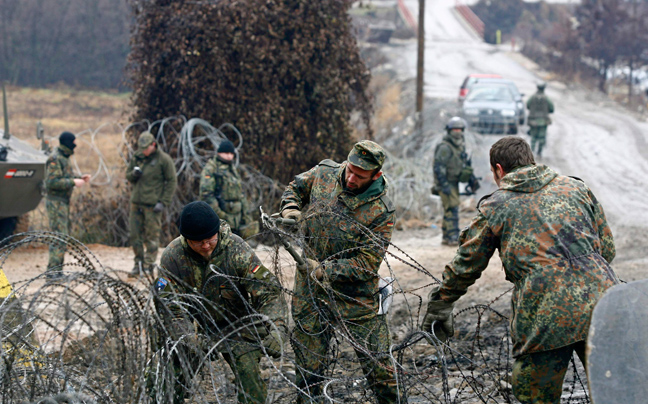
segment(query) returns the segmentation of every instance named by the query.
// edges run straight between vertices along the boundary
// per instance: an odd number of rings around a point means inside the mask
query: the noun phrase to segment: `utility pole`
[[[417,71],[417,79],[416,84],[417,88],[416,97],[416,110],[418,117],[416,128],[422,131],[423,127],[423,103],[424,97],[423,93],[424,81],[424,56],[425,32],[424,28],[425,0],[419,0],[418,38],[418,48]]]

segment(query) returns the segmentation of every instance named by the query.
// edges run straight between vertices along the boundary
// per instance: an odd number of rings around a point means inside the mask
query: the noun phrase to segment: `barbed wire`
[[[244,314],[233,319],[227,305],[218,305],[197,290],[178,291],[161,299],[152,277],[129,283],[125,272],[104,266],[88,248],[72,237],[50,232],[28,232],[11,237],[0,250],[0,268],[21,268],[35,263],[23,260],[21,252],[36,245],[66,244],[68,255],[61,280],[47,281],[44,275],[14,281],[12,294],[0,302],[0,403],[45,402],[148,403],[172,403],[182,395],[194,403],[236,403],[239,380],[230,368],[243,371],[238,356],[254,354],[268,392],[268,402],[289,403],[304,395],[314,402],[320,399],[333,403],[355,403],[376,402],[370,385],[361,368],[369,363],[393,373],[399,393],[408,402],[471,403],[514,403],[510,383],[512,359],[505,294],[486,304],[477,304],[455,312],[456,335],[445,345],[433,334],[419,330],[426,289],[439,283],[429,271],[397,246],[333,208],[316,207],[305,212],[304,219],[318,223],[345,220],[363,239],[321,261],[330,261],[355,254],[360,249],[373,249],[385,255],[383,269],[393,279],[392,306],[386,318],[391,337],[384,350],[374,350],[356,331],[363,323],[348,316],[338,303],[342,299],[362,303],[351,291],[343,291],[326,281],[310,278],[309,289],[302,294],[289,285],[295,273],[295,264],[272,238],[287,235],[310,256],[309,246],[325,243],[349,243],[349,239],[309,234],[307,239],[298,231],[265,232],[258,237],[270,241],[255,251],[281,282],[273,285],[290,306],[300,301],[312,304],[314,318],[330,335],[329,349],[318,360],[326,369],[321,378],[322,397],[315,397],[297,386],[296,376],[313,371],[299,366],[295,349],[310,349],[296,340],[294,319],[286,318],[289,330],[279,358],[273,358],[262,341],[276,326],[265,314],[258,312],[241,285],[251,280],[213,271]],[[572,363],[563,402],[589,403],[583,370]],[[193,329],[178,331],[175,319],[187,320]],[[418,274],[415,278],[399,276],[406,267]],[[11,273],[11,279],[20,278],[20,270]]]

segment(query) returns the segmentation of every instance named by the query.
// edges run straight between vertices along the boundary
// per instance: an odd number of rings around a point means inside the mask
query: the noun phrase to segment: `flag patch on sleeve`
[[[166,279],[161,277],[160,279],[159,277],[155,285],[155,289],[159,291],[164,289],[168,283],[169,281]]]

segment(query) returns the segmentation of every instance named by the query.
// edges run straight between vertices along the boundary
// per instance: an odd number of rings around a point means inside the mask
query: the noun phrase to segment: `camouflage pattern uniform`
[[[245,322],[239,320],[244,317],[257,314],[265,315],[279,327],[284,329],[287,315],[286,304],[281,294],[281,286],[275,275],[264,266],[249,245],[232,233],[227,223],[221,222],[217,244],[209,260],[192,250],[183,236],[178,237],[169,244],[162,254],[160,276],[154,286],[164,303],[163,307],[157,305],[162,317],[178,327],[176,321],[185,322],[190,321],[184,313],[188,311],[198,324],[199,332],[215,343],[223,338],[228,338],[216,348],[222,353],[236,377],[239,403],[265,404],[267,393],[266,386],[260,375],[259,360],[263,356],[259,341],[269,333],[265,326],[252,324],[258,317]],[[184,403],[185,391],[176,390],[175,403]],[[201,298],[189,301],[182,294],[192,294]],[[231,335],[232,330],[249,323],[248,327]],[[181,330],[194,329],[194,324],[182,324]],[[200,300],[200,306],[186,307]],[[176,369],[176,375],[182,374],[182,369]]]
[[[233,166],[232,162],[226,162],[221,160],[216,156],[207,163],[203,169],[201,174],[199,195],[200,199],[208,203],[216,213],[221,220],[225,220],[228,223],[235,234],[241,235],[241,227],[252,222],[248,212],[248,205],[242,189],[241,178],[237,169]]]
[[[435,150],[433,170],[434,171],[435,187],[441,198],[444,214],[442,224],[442,230],[444,243],[451,244],[456,244],[459,234],[459,206],[460,202],[459,189],[459,180],[461,172],[466,163],[466,155],[463,142],[457,142],[450,134],[446,134],[443,139],[437,146]],[[443,189],[451,191],[444,194]]]
[[[135,254],[135,265],[143,264],[142,269],[151,270],[157,258],[161,225],[161,212],[155,212],[154,207],[159,202],[168,207],[171,203],[177,183],[175,166],[170,156],[158,148],[148,156],[144,156],[141,150],[136,152],[129,164],[126,173],[127,180],[133,184],[131,196],[130,223],[130,241]],[[139,166],[143,173],[139,179],[133,177],[133,168]],[[143,251],[146,246],[146,253]]]
[[[547,127],[551,122],[549,115],[554,112],[554,106],[551,100],[546,95],[543,90],[539,90],[527,100],[527,108],[529,109],[528,122],[529,128],[529,134],[531,138],[531,150],[536,152],[538,156],[542,156],[542,150],[546,142]],[[536,151],[536,144],[537,146],[537,152]]]
[[[325,160],[307,172],[297,175],[284,192],[281,205],[283,209],[310,207],[303,217],[303,228],[307,243],[305,250],[306,256],[321,263],[325,278],[331,284],[324,289],[306,275],[296,272],[292,310],[295,326],[291,340],[298,364],[297,385],[309,395],[300,394],[297,402],[309,402],[321,394],[322,386],[326,379],[322,376],[330,364],[327,353],[332,335],[331,323],[345,330],[355,343],[363,348],[353,346],[370,385],[380,403],[398,403],[397,385],[389,358],[379,354],[389,351],[390,339],[385,316],[378,316],[378,271],[391,238],[395,218],[393,204],[387,196],[388,183],[383,175],[359,195],[343,190],[344,176],[348,161],[341,164]],[[364,352],[372,352],[371,357]]]
[[[514,169],[502,178],[499,190],[480,201],[479,213],[460,235],[460,246],[455,257],[444,271],[442,284],[437,297],[448,303],[456,301],[479,278],[495,251],[499,250],[507,280],[513,283],[511,330],[515,362],[513,378],[513,393],[524,403],[559,403],[564,373],[574,350],[578,351],[586,339],[593,307],[604,292],[618,281],[609,263],[615,256],[614,240],[602,208],[589,188],[580,180],[558,175],[555,171],[543,165],[530,165]]]
[[[46,172],[45,185],[47,193],[46,202],[46,209],[48,214],[50,229],[52,231],[68,235],[70,231],[70,222],[69,218],[70,206],[70,199],[75,186],[74,180],[82,177],[74,175],[69,158],[73,154],[73,150],[60,144],[55,153],[50,156],[46,163]],[[49,247],[49,260],[47,268],[48,271],[61,271],[63,264],[66,245],[61,243],[52,242]]]

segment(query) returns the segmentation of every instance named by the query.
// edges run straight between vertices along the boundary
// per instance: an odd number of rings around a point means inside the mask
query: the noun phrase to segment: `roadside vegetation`
[[[551,4],[543,2],[527,3],[520,0],[481,0],[471,8],[481,18],[485,25],[484,39],[488,42],[496,43],[496,31],[500,30],[502,43],[517,39],[522,45],[522,52],[546,69],[561,76],[568,82],[576,82],[612,95],[616,100],[629,105],[645,104],[648,79],[645,68],[648,64],[648,8],[644,2],[615,0],[584,0],[579,4]]]

